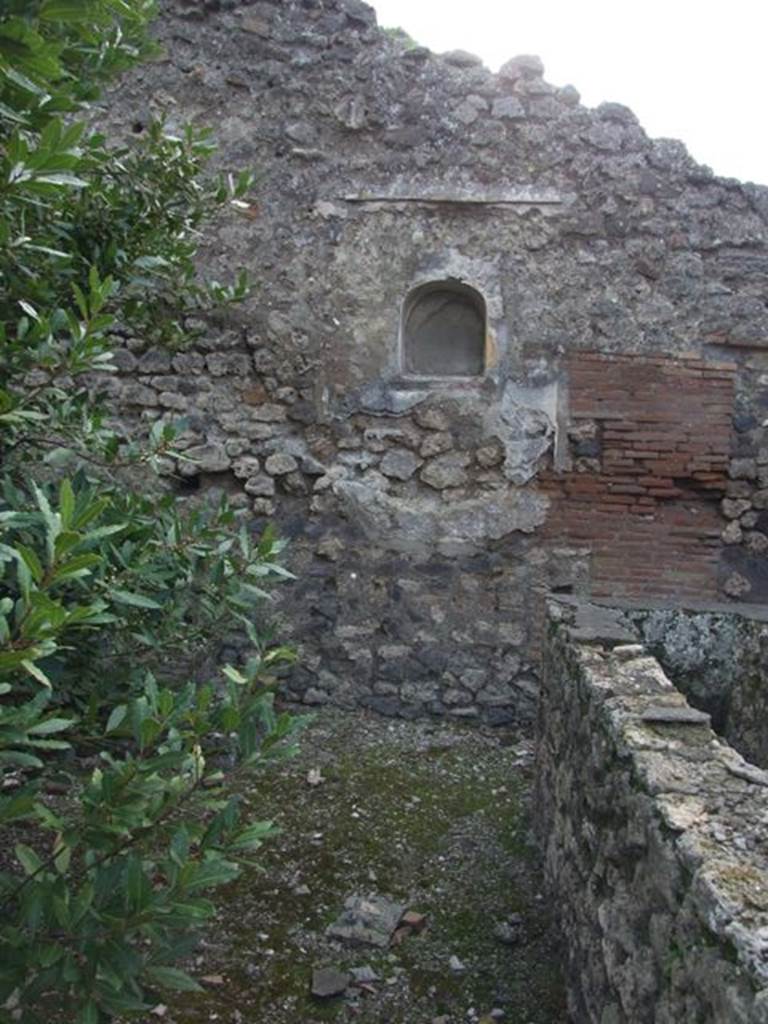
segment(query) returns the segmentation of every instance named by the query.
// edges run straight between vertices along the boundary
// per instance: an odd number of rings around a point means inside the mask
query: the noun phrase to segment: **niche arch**
[[[485,299],[478,290],[455,279],[447,279],[423,284],[413,289],[407,296],[403,305],[401,321],[401,369],[407,376],[465,378],[478,377],[484,374],[486,366],[487,311]]]

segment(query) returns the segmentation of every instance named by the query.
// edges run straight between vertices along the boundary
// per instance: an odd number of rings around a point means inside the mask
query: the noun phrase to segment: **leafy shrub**
[[[83,104],[97,96],[100,84],[149,53],[146,31],[154,7],[146,0],[6,0],[0,15],[0,706],[0,1005],[0,1019],[28,1022],[59,1019],[87,1024],[147,1010],[157,989],[194,987],[194,981],[176,966],[194,929],[213,912],[206,892],[236,876],[240,864],[272,831],[270,823],[243,824],[225,781],[264,758],[287,753],[297,724],[274,711],[275,669],[292,657],[255,626],[266,583],[288,575],[277,562],[281,545],[270,532],[255,541],[223,504],[215,510],[184,509],[168,494],[130,487],[138,472],[147,474],[173,444],[174,429],[158,421],[144,447],[116,435],[94,397],[94,381],[110,371],[114,330],[183,344],[185,318],[191,311],[243,298],[248,286],[242,275],[229,286],[197,280],[193,237],[208,218],[229,205],[244,205],[250,178],[207,180],[202,173],[211,144],[200,131],[169,137],[160,125],[150,125],[132,148],[113,148],[76,118]],[[252,652],[241,670],[227,666],[219,683],[167,674],[168,664],[189,666],[234,624],[246,631]]]

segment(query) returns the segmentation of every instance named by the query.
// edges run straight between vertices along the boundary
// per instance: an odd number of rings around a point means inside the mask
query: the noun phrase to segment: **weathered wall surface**
[[[620,643],[627,635],[606,621],[569,609],[564,613],[574,624],[554,627],[546,655],[538,750],[538,796],[548,879],[558,901],[569,966],[570,1006],[573,1019],[582,1024],[762,1024],[768,1020],[768,848],[765,824],[768,819],[768,774],[749,764],[711,732],[706,714],[691,708],[641,646]]]
[[[633,625],[650,652],[659,660],[668,676],[693,704],[711,715],[715,729],[745,757],[762,768],[768,768],[768,610],[754,610],[749,614],[738,614],[723,608],[716,610],[658,609],[625,611],[625,619]]]
[[[150,113],[215,126],[223,168],[256,167],[261,179],[250,211],[227,222],[207,242],[204,261],[210,274],[248,267],[256,283],[253,299],[225,320],[201,324],[198,343],[178,355],[147,349],[143,338],[126,338],[113,396],[128,433],[162,417],[188,417],[181,444],[196,462],[167,466],[191,495],[226,489],[255,526],[271,517],[292,541],[290,561],[301,582],[284,594],[283,613],[305,655],[290,692],[309,703],[368,704],[388,713],[530,718],[535,701],[543,596],[550,590],[630,596],[726,593],[752,601],[768,598],[768,443],[762,423],[768,404],[768,190],[717,179],[693,162],[679,143],[649,140],[629,110],[614,103],[586,111],[573,88],[549,85],[536,58],[517,58],[493,76],[468,54],[432,55],[379,31],[372,10],[357,0],[291,0],[205,4],[166,0],[158,30],[167,55],[123,84],[105,114],[117,136],[139,135]],[[452,280],[475,289],[486,309],[485,368],[480,376],[415,376],[404,371],[400,317],[409,292],[428,283]]]

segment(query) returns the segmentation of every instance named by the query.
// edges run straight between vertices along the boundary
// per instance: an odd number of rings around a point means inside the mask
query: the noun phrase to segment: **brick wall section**
[[[694,358],[673,359],[587,353],[573,356],[567,366],[572,467],[569,472],[543,474],[542,485],[554,504],[547,528],[551,538],[588,547],[592,550],[592,593],[601,596],[630,597],[715,597],[722,523],[718,505],[726,486],[731,434],[735,366],[711,363]]]

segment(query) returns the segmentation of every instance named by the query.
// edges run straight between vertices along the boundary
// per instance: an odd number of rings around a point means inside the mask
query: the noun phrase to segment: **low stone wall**
[[[750,764],[711,731],[708,715],[691,707],[641,645],[627,643],[628,631],[610,611],[557,606],[547,648],[538,739],[538,802],[547,880],[556,895],[567,953],[571,1016],[577,1024],[767,1024],[768,1016],[768,774]]]
[[[721,607],[708,609],[679,608],[628,610],[624,616],[637,629],[639,637],[657,658],[678,689],[697,707],[711,713],[715,730],[747,759],[768,770],[768,610],[763,607],[743,608],[738,613]]]

